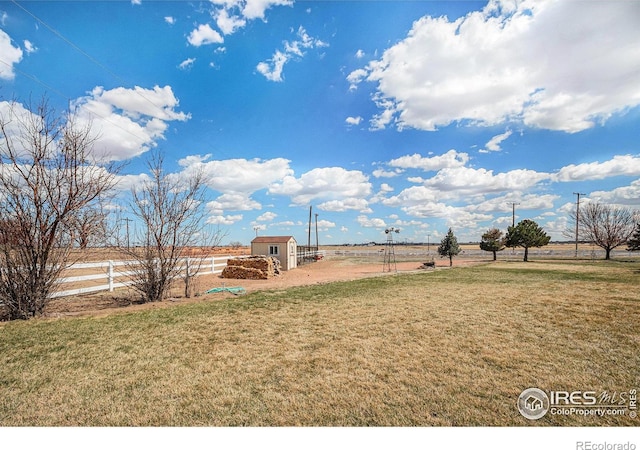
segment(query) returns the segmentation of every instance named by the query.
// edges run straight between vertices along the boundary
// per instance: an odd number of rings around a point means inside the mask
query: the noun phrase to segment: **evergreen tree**
[[[450,268],[452,265],[452,258],[460,253],[460,249],[455,236],[451,228],[449,228],[447,235],[443,239],[440,244],[438,248],[438,253],[443,257],[449,257],[450,263]]]
[[[531,247],[541,247],[547,245],[551,239],[538,224],[532,220],[526,219],[521,221],[514,227],[510,226],[506,236],[506,246],[511,247],[522,247],[525,249],[523,261],[528,261],[528,249]]]
[[[496,228],[494,228],[489,230],[482,235],[482,239],[480,245],[481,250],[492,252],[494,262],[497,258],[496,252],[501,251],[505,248],[505,240],[502,232]]]
[[[639,221],[636,225],[635,229],[633,234],[627,242],[627,251],[640,251],[640,223]]]

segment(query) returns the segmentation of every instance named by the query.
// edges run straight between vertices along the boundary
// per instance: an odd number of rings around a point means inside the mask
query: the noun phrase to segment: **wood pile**
[[[244,279],[252,279],[263,280],[274,276],[280,274],[280,261],[273,257],[261,256],[253,256],[244,258],[235,258],[227,260],[227,265],[222,272],[221,278]]]

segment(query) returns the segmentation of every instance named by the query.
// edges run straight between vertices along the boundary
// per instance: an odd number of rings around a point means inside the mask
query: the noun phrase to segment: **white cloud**
[[[401,191],[398,195],[382,200],[381,203],[386,206],[395,207],[407,206],[431,203],[436,202],[439,197],[439,193],[435,190],[424,186],[412,186]]]
[[[635,208],[640,208],[640,179],[631,182],[629,186],[622,186],[609,191],[594,191],[588,196],[595,201],[603,202],[617,205],[628,206]]]
[[[374,169],[376,170],[372,171],[372,175],[377,178],[390,178],[395,177],[401,174],[403,170],[397,169],[393,171],[387,171],[383,169]]]
[[[291,176],[284,177],[280,183],[274,183],[268,191],[273,194],[290,196],[294,205],[307,205],[313,200],[319,199],[338,200],[344,200],[350,198],[363,198],[369,195],[371,191],[371,186],[366,175],[359,171],[351,171],[338,167],[330,167],[326,168],[317,168],[303,174],[298,178]]]
[[[357,90],[358,84],[362,81],[368,76],[369,72],[364,69],[357,69],[350,73],[347,77],[347,79],[350,83],[349,90],[353,91]]]
[[[271,59],[266,61],[261,62],[256,66],[256,70],[264,76],[270,81],[278,82],[283,81],[282,74],[283,69],[285,65],[289,58],[286,54],[283,53],[278,50],[276,51]]]
[[[490,139],[485,145],[485,149],[478,150],[481,153],[486,153],[491,151],[498,152],[502,150],[500,146],[502,142],[510,137],[513,131],[507,130],[506,132],[495,136]]]
[[[12,45],[10,36],[0,29],[0,54],[5,64],[0,64],[0,79],[13,80],[15,75],[13,66],[22,60],[23,53],[21,49]]]
[[[450,226],[473,227],[479,222],[493,219],[490,212],[507,212],[508,208],[507,203],[515,198],[521,205],[521,209],[551,208],[558,196],[547,194],[542,195],[530,194],[523,195],[521,191],[534,187],[541,181],[549,178],[549,174],[526,170],[516,170],[495,174],[491,170],[459,167],[442,169],[433,177],[423,180],[423,186],[412,186],[391,197],[382,199],[381,203],[385,206],[399,208],[409,215],[422,218],[432,217],[446,219]],[[454,205],[443,202],[450,199],[463,205]],[[505,193],[510,193],[486,200],[485,197]]]
[[[386,200],[388,200],[387,199],[386,195],[394,191],[394,188],[389,185],[386,183],[382,183],[379,192],[370,199],[370,203],[380,203]]]
[[[275,213],[271,212],[267,211],[269,212],[266,212],[256,218],[256,221],[260,221],[269,222],[276,218],[275,217],[279,216]]]
[[[207,220],[207,224],[224,225],[232,225],[235,223],[239,222],[244,218],[241,214],[239,215],[228,215],[226,216],[222,215],[218,215],[210,216]]]
[[[91,125],[93,134],[97,139],[94,148],[96,155],[111,160],[124,160],[141,154],[157,145],[157,141],[162,139],[170,121],[186,121],[191,117],[186,113],[175,111],[179,104],[170,86],[160,87],[156,86],[152,89],[137,87],[132,89],[120,88],[105,90],[101,87],[96,87],[87,95],[72,102],[72,107],[77,111],[78,125]]]
[[[321,219],[322,220],[318,220],[317,224],[320,231],[327,231],[331,228],[335,228],[336,224],[333,222],[327,220]]]
[[[365,56],[365,52],[361,49],[360,49],[356,52],[355,56],[357,59],[361,59]]]
[[[230,14],[229,9],[222,8],[214,13],[217,26],[226,36],[233,33],[246,25],[246,20],[241,17],[236,15]]]
[[[575,164],[568,165],[560,169],[554,178],[558,181],[573,181],[596,180],[617,176],[640,176],[640,157],[629,155],[616,155],[611,159],[602,163],[598,162]]]
[[[257,224],[257,222],[253,221],[251,224],[253,228],[254,231],[263,231],[267,229],[267,225],[265,224]]]
[[[401,210],[410,216],[421,218],[435,218],[444,219],[449,227],[460,228],[475,228],[479,222],[481,222],[494,219],[491,215],[468,211],[463,207],[459,207],[436,201],[418,201],[415,198],[412,203],[401,207]]]
[[[118,175],[115,178],[115,189],[121,192],[130,192],[135,187],[139,187],[150,181],[149,175],[145,173],[140,174]]]
[[[174,17],[170,16],[165,16],[164,19],[166,23],[170,25],[174,25],[176,23],[176,19]]]
[[[250,20],[255,19],[264,19],[266,10],[274,6],[289,6],[293,4],[293,0],[248,0],[239,2],[242,6],[242,13],[244,17]]]
[[[220,44],[224,42],[224,40],[220,34],[217,31],[212,29],[209,24],[202,24],[198,26],[198,28],[193,30],[188,37],[188,42],[192,45],[198,47],[203,45],[216,44]]]
[[[386,224],[384,220],[379,218],[369,218],[364,215],[359,215],[356,220],[361,227],[368,228],[385,228]]]
[[[410,221],[398,219],[396,215],[392,215],[396,217],[394,217],[390,216],[389,218],[395,220],[394,224],[395,226],[410,227],[420,226],[425,225],[422,221],[416,220],[410,220]]]
[[[76,105],[82,106],[85,101],[95,100],[101,104],[109,106],[119,110],[128,117],[135,119],[139,119],[145,116],[158,119],[164,121],[170,121],[174,120],[183,121],[189,119],[189,115],[181,112],[176,112],[175,108],[179,106],[179,101],[175,96],[170,86],[160,87],[155,85],[153,89],[142,88],[137,86],[132,89],[120,87],[109,90],[105,90],[100,85],[92,90],[89,96],[78,99]]]
[[[356,126],[360,124],[363,119],[361,116],[353,117],[350,116],[346,118],[345,121],[348,125],[352,125]]]
[[[196,60],[196,58],[187,58],[187,59],[181,62],[178,67],[182,70],[186,70],[191,68],[195,62]]]
[[[250,198],[248,194],[244,193],[230,192],[226,192],[214,200],[207,203],[207,208],[210,213],[214,215],[222,215],[226,211],[241,211],[258,210],[263,206],[258,202]]]
[[[134,5],[140,5],[142,4],[142,0],[131,0],[131,4]]]
[[[519,190],[525,190],[534,186],[541,181],[549,179],[551,174],[525,169],[517,169],[506,172],[494,174],[492,170],[481,168],[456,167],[442,169],[433,177],[423,182],[425,186],[436,191],[441,198],[453,198],[463,195],[482,195],[490,193]]]
[[[391,101],[380,96],[374,96],[374,101],[378,108],[382,110],[382,112],[373,116],[370,121],[370,129],[374,131],[377,130],[382,130],[386,128],[390,123],[394,121],[395,109],[395,104]]]
[[[403,156],[392,160],[387,163],[390,167],[396,167],[404,169],[420,169],[424,171],[436,171],[445,168],[463,167],[469,160],[469,155],[466,153],[460,153],[452,149],[441,155],[429,157],[425,157],[417,153],[412,155]]]
[[[26,124],[30,123],[39,124],[43,123],[39,118],[20,103],[14,102],[0,101],[0,119],[4,125],[4,134],[12,141],[14,146],[18,152],[22,152],[29,148],[29,143],[24,141],[22,137],[23,133],[23,128],[21,124]]]
[[[266,61],[260,62],[256,67],[257,71],[270,81],[278,82],[283,81],[282,72],[285,64],[292,59],[298,57],[300,58],[305,56],[305,50],[316,48],[329,46],[326,43],[316,38],[310,37],[304,28],[300,26],[297,32],[297,39],[293,41],[284,41],[284,51],[276,50],[272,58]]]
[[[550,235],[552,239],[566,240],[565,232],[569,229],[573,229],[574,224],[569,223],[569,218],[566,216],[562,217],[559,217],[555,220],[547,220],[544,224],[544,229],[546,233]],[[508,222],[508,225],[511,225],[511,222]]]
[[[372,211],[369,206],[369,202],[365,199],[359,198],[350,198],[342,200],[332,200],[322,203],[318,205],[318,209],[325,211],[338,212],[343,212],[353,210],[363,213],[371,213]]]
[[[511,203],[513,202],[517,203],[516,210],[533,210],[550,209],[554,207],[554,202],[561,197],[553,194],[529,194],[523,195],[519,193],[509,193],[509,194],[492,198],[482,202],[468,205],[465,209],[471,212],[493,213],[497,212],[504,213],[510,213],[513,211]]]
[[[293,0],[208,0],[212,7],[210,11],[211,16],[216,22],[217,26],[223,34],[228,35],[232,34],[245,27],[247,23],[253,20],[260,19],[266,22],[265,15],[266,11],[271,8],[277,6],[289,6],[293,4]]]
[[[284,178],[293,174],[292,170],[289,166],[290,160],[278,158],[268,160],[254,159],[249,160],[245,159],[209,160],[210,155],[201,156],[194,155],[179,160],[179,164],[183,167],[186,176],[198,170],[202,170],[207,180],[207,185],[211,188],[220,192],[234,192],[249,195],[257,190],[269,188],[272,184],[280,181]]]
[[[410,127],[425,130],[434,130],[454,122],[466,121],[485,126],[514,121],[534,127],[571,132],[578,132],[640,103],[640,86],[635,75],[640,67],[640,60],[635,43],[640,41],[640,29],[637,25],[640,9],[639,2],[567,2],[543,0],[517,2],[493,0],[485,8],[452,21],[445,17],[424,17],[416,21],[406,38],[386,50],[380,59],[369,63],[365,68],[354,71],[347,77],[352,89],[365,79],[377,83],[377,96],[374,100],[382,112],[373,118],[372,126],[382,127],[394,121],[399,128]]]
[[[26,52],[29,54],[36,52],[38,49],[28,40],[24,40],[23,44]]]

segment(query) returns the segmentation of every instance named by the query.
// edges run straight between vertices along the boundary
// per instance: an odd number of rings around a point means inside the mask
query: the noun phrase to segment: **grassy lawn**
[[[555,261],[522,263],[501,262],[479,266],[382,277],[260,293],[225,299],[211,295],[201,302],[139,312],[122,313],[101,317],[40,320],[0,324],[0,425],[75,426],[173,426],[298,425],[357,426],[367,425],[414,426],[640,425],[640,420],[627,417],[588,417],[547,415],[536,422],[523,418],[516,409],[517,396],[528,387],[555,390],[627,391],[640,386],[640,263]]]

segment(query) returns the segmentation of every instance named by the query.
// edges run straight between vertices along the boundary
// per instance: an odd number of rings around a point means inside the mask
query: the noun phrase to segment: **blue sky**
[[[24,104],[45,94],[59,112],[70,106],[100,134],[97,149],[115,160],[127,161],[118,186],[123,193],[145,177],[145,162],[151,150],[163,152],[168,170],[185,176],[202,169],[208,176],[208,222],[226,231],[225,241],[249,242],[255,234],[291,234],[304,244],[310,204],[318,215],[321,245],[385,241],[384,228],[401,228],[399,239],[411,242],[437,242],[451,226],[461,241],[478,241],[482,233],[493,226],[505,230],[512,220],[512,203],[516,202],[516,220],[535,219],[555,239],[562,239],[578,191],[586,195],[581,199],[640,208],[640,2],[635,0],[579,1],[358,1],[220,0],[196,2],[176,1],[80,1],[0,1],[0,113],[7,114],[7,101],[14,99]]]

